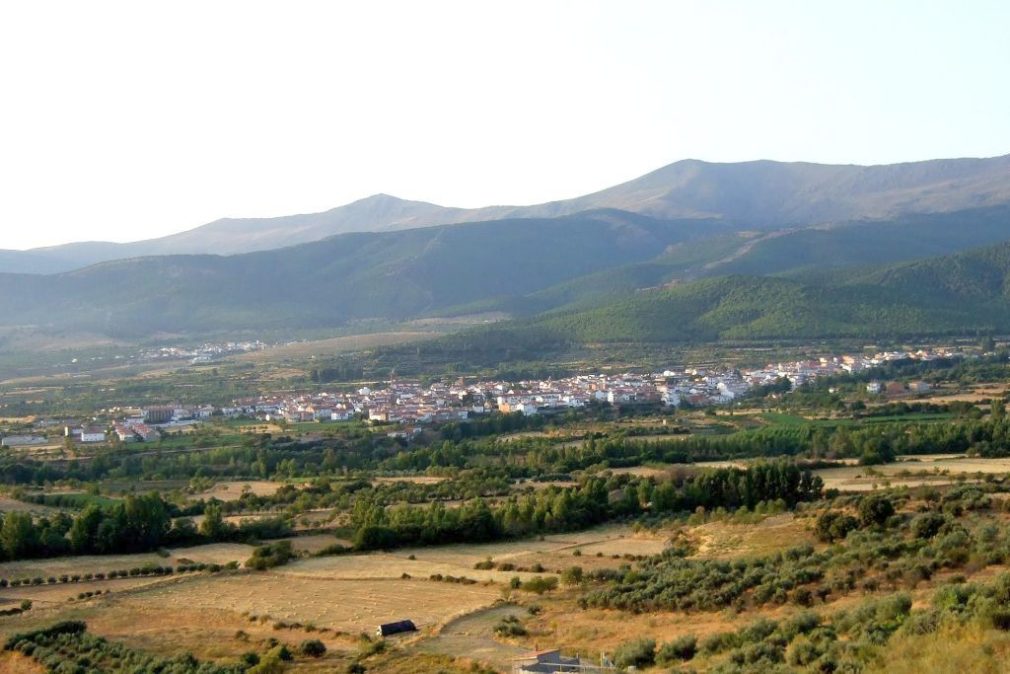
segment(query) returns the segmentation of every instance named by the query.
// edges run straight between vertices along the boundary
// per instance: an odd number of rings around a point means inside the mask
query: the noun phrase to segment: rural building
[[[377,636],[384,637],[402,633],[414,632],[418,629],[411,620],[403,620],[380,625],[376,631]]]
[[[866,385],[866,389],[867,393],[876,395],[881,393],[883,389],[883,385],[878,381],[871,381]]]
[[[175,414],[175,407],[152,407],[144,410],[144,421],[149,424],[162,424],[171,422]]]
[[[106,441],[106,433],[104,429],[99,427],[85,427],[80,430],[79,438],[81,443],[101,443]]]
[[[552,674],[570,672],[609,672],[615,670],[610,664],[596,665],[576,657],[564,657],[558,649],[535,652],[513,660],[512,674]]]
[[[931,390],[931,386],[928,382],[922,381],[915,381],[909,383],[908,387],[911,392],[918,394],[927,393]]]

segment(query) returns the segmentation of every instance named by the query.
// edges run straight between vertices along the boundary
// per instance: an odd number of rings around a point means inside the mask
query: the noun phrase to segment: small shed
[[[393,622],[381,624],[376,631],[377,636],[384,637],[402,633],[413,632],[417,631],[417,627],[412,620],[402,620]]]

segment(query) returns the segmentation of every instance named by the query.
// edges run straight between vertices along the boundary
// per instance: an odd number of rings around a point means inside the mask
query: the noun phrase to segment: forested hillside
[[[481,328],[446,337],[430,345],[430,350],[477,355],[484,361],[507,360],[506,354],[564,350],[577,345],[616,343],[692,343],[726,341],[814,339],[844,337],[864,339],[966,335],[1010,330],[1010,242],[954,255],[854,272],[825,273],[807,280],[744,276],[715,277],[641,292],[588,309],[556,312]]]
[[[335,327],[356,319],[378,318],[398,320],[418,317],[437,309],[499,297],[522,295],[606,268],[651,259],[671,245],[710,233],[717,224],[701,221],[663,221],[621,212],[601,211],[576,216],[545,220],[509,220],[382,233],[348,234],[317,243],[239,256],[164,256],[111,262],[55,276],[0,274],[0,324],[89,330],[117,336],[141,336],[160,331],[195,333],[250,329]]]

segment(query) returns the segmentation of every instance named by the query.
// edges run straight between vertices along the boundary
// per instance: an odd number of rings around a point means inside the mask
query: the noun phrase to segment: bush
[[[324,656],[327,650],[323,642],[317,639],[304,640],[300,645],[299,650],[302,655],[318,658]]]
[[[632,666],[641,668],[650,666],[655,663],[656,652],[656,642],[651,639],[642,639],[621,644],[614,652],[614,664],[619,667],[627,668]]]
[[[263,570],[283,565],[295,556],[290,541],[279,541],[279,542],[258,547],[253,551],[253,555],[245,563],[245,567],[257,570]],[[215,564],[210,567],[211,572],[219,572],[222,568]]]
[[[517,637],[526,636],[528,633],[519,621],[517,617],[513,616],[508,616],[500,621],[494,628],[494,633],[499,636],[504,637]]]
[[[923,539],[930,539],[936,536],[946,522],[945,517],[937,513],[928,513],[916,517],[911,524],[912,533],[918,538]]]
[[[859,521],[853,516],[833,511],[829,511],[822,514],[817,520],[815,530],[818,539],[825,542],[832,542],[844,539],[850,531],[857,529],[859,525]]]
[[[895,512],[893,504],[888,498],[877,495],[865,496],[860,500],[858,509],[860,522],[864,527],[883,526]]]
[[[661,664],[668,664],[677,661],[687,661],[692,659],[695,655],[697,651],[697,639],[692,635],[684,635],[671,642],[664,644],[659,650],[656,656],[657,661]]]
[[[520,588],[524,591],[540,594],[556,589],[558,585],[558,579],[555,577],[546,577],[538,576],[523,583]]]
[[[567,586],[576,586],[582,583],[584,575],[582,567],[578,566],[573,566],[564,570],[561,576],[561,581]]]

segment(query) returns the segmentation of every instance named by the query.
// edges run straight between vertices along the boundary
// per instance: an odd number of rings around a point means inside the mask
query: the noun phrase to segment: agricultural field
[[[1010,458],[976,458],[953,455],[942,454],[899,457],[899,462],[869,467],[854,465],[820,469],[814,472],[823,479],[826,488],[852,492],[871,491],[885,486],[898,487],[934,486],[947,485],[966,480],[981,480],[988,476],[1010,474]]]
[[[268,496],[276,492],[283,483],[263,480],[251,480],[247,481],[223,481],[217,482],[210,489],[191,495],[192,500],[213,498],[224,502],[238,500],[244,493],[248,492],[260,496]]]
[[[812,532],[811,522],[788,513],[744,523],[737,523],[726,520],[718,520],[691,527],[685,527],[683,534],[693,545],[695,550],[692,557],[700,559],[730,559],[738,557],[767,555],[801,545],[818,543]]]
[[[869,400],[858,381],[836,394],[808,391],[716,409],[613,408],[604,406],[537,419],[493,417],[427,428],[408,437],[362,422],[277,424],[244,419],[214,420],[148,445],[0,454],[5,495],[0,502],[0,638],[64,621],[85,621],[88,639],[103,638],[138,657],[175,658],[184,652],[225,669],[263,657],[283,643],[294,655],[282,668],[291,672],[506,672],[518,655],[553,647],[597,663],[602,655],[628,665],[628,649],[653,647],[640,671],[811,672],[818,662],[861,663],[850,671],[887,671],[880,645],[889,641],[913,660],[916,636],[899,628],[936,605],[934,595],[956,584],[988,593],[1010,563],[1010,459],[1003,455],[1010,433],[998,406],[982,404],[1005,383],[978,386],[979,403]],[[294,381],[306,367],[293,359],[285,366],[222,364],[220,384]],[[170,381],[198,384],[199,375],[185,368],[139,378],[154,390]],[[410,618],[420,631],[381,639],[374,636],[379,623]],[[39,672],[37,660],[0,652],[0,671]],[[959,635],[1003,652],[1000,640],[988,629]],[[871,644],[847,616],[862,611],[860,620],[882,631]],[[317,657],[301,652],[301,643],[316,640],[326,650]],[[938,385],[933,393],[964,396],[967,389]],[[814,620],[831,627],[807,634]],[[40,397],[59,393],[39,386]]]

